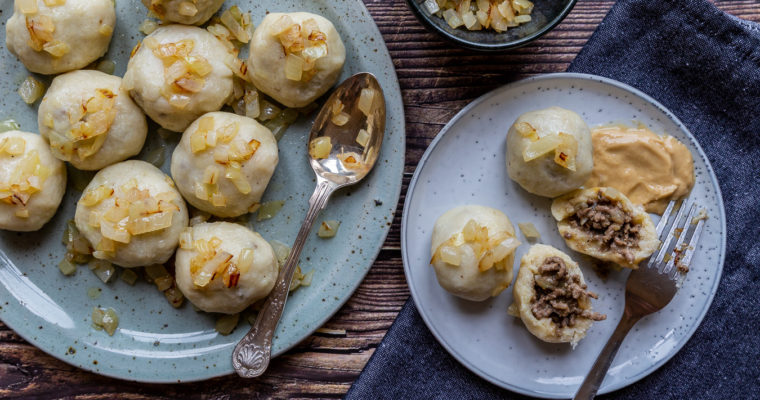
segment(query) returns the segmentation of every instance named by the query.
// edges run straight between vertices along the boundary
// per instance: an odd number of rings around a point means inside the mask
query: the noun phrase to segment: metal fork
[[[574,397],[575,400],[594,398],[623,340],[631,328],[643,317],[658,311],[665,307],[673,298],[684,278],[684,274],[680,272],[680,267],[689,265],[704,226],[704,219],[698,213],[698,205],[693,203],[686,214],[684,204],[671,201],[656,228],[661,244],[657,251],[650,257],[647,265],[631,272],[626,284],[624,313],[614,332],[597,358],[593,366]]]

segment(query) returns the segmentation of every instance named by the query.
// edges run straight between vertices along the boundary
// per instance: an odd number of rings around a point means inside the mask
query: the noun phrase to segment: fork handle
[[[617,352],[625,337],[632,327],[641,318],[624,314],[617,326],[614,332],[600,353],[590,371],[576,393],[574,400],[589,400],[595,397]]]

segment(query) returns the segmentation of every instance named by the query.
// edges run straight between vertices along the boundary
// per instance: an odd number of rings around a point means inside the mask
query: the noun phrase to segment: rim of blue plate
[[[570,0],[555,18],[534,32],[518,39],[504,42],[490,43],[480,42],[464,38],[453,32],[470,32],[459,29],[461,28],[454,29],[450,32],[445,29],[438,23],[432,21],[431,18],[437,18],[443,21],[443,19],[431,15],[422,9],[422,4],[417,0],[407,0],[407,5],[415,16],[427,29],[436,33],[446,40],[459,46],[467,49],[485,52],[495,52],[504,51],[521,47],[539,38],[559,25],[575,6],[578,0]]]
[[[608,84],[630,92],[655,106],[692,138],[697,151],[706,162],[706,166],[715,189],[720,212],[722,236],[720,246],[719,267],[703,308],[693,324],[685,335],[686,339],[677,344],[669,355],[659,360],[642,373],[628,378],[627,382],[604,388],[598,392],[601,395],[613,392],[635,383],[659,369],[680,351],[698,329],[711,306],[720,283],[725,262],[727,233],[725,208],[720,187],[713,167],[699,142],[681,120],[662,104],[647,94],[625,83],[606,77],[582,73],[563,72],[539,75],[516,81],[492,90],[469,103],[443,127],[430,144],[421,158],[407,188],[401,222],[401,249],[405,275],[407,282],[411,282],[409,258],[407,244],[407,232],[409,211],[415,187],[423,166],[445,135],[457,121],[467,114],[473,108],[497,94],[506,87],[534,81],[567,78],[587,80]],[[420,312],[421,317],[431,333],[446,351],[465,367],[485,380],[499,387],[521,394],[543,398],[561,398],[559,397],[547,396],[498,380],[491,376],[483,373],[464,360],[455,349],[451,347],[434,327],[426,314]],[[424,309],[410,283],[411,296],[418,310]]]

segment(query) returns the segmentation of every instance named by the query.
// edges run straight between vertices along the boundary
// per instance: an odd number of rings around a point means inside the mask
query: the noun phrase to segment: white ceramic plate
[[[625,339],[599,392],[610,392],[635,382],[661,366],[681,348],[696,330],[712,301],[721,274],[725,251],[725,214],[715,174],[696,140],[674,116],[652,98],[622,83],[591,75],[564,73],[536,77],[504,86],[474,101],[444,127],[423,156],[408,189],[402,223],[402,251],[406,276],[416,305],[428,327],[441,344],[466,367],[494,384],[520,393],[547,398],[571,398],[620,318],[624,305],[624,286],[628,272],[612,273],[604,283],[591,271],[589,259],[569,250],[557,232],[556,224],[549,211],[551,200],[529,194],[508,178],[505,165],[506,132],[515,119],[524,112],[556,105],[578,112],[590,126],[621,122],[641,122],[657,133],[667,133],[685,143],[694,156],[696,182],[690,198],[699,202],[710,216],[687,278],[681,290],[665,309],[640,321]],[[594,303],[595,310],[607,314],[607,320],[595,324],[574,351],[567,345],[544,343],[530,334],[519,319],[509,316],[506,311],[512,300],[511,287],[495,298],[481,303],[465,301],[451,295],[439,286],[429,262],[431,232],[436,219],[448,209],[465,204],[478,204],[501,209],[514,223],[532,222],[541,233],[540,243],[549,244],[569,253],[581,264],[590,289],[600,295]],[[516,252],[515,277],[520,258],[530,246],[520,233],[523,244]]]
[[[245,321],[229,336],[219,335],[214,329],[214,315],[195,312],[189,303],[175,311],[155,287],[142,281],[131,287],[119,279],[105,285],[83,265],[73,277],[63,277],[56,266],[66,252],[60,241],[65,222],[73,217],[75,203],[81,194],[70,187],[57,214],[41,231],[30,233],[0,232],[0,319],[31,343],[48,353],[71,364],[100,374],[137,381],[166,382],[195,381],[232,373],[231,350],[250,327]],[[300,289],[290,296],[273,342],[273,354],[279,355],[297,344],[326,322],[349,298],[372,265],[390,228],[400,191],[404,160],[405,131],[402,99],[394,68],[380,32],[362,2],[322,0],[226,0],[224,10],[236,4],[244,11],[251,11],[253,23],[258,24],[268,12],[308,11],[323,15],[334,23],[346,46],[347,57],[341,80],[359,72],[371,72],[378,78],[386,97],[387,114],[385,138],[376,167],[366,179],[354,187],[336,193],[319,219],[337,219],[343,222],[335,239],[325,240],[310,234],[300,259],[305,271],[316,270],[311,286]],[[293,243],[308,208],[308,200],[315,187],[315,178],[307,160],[306,143],[314,113],[290,127],[279,143],[280,162],[264,196],[264,201],[285,200],[285,205],[278,215],[269,220],[257,222],[254,217],[251,226],[269,240]],[[12,118],[19,122],[22,130],[37,132],[37,104],[28,107],[16,93],[18,86],[29,74],[22,64],[5,49],[5,22],[13,12],[13,0],[3,0],[0,5],[0,120]],[[117,0],[117,24],[107,59],[116,62],[115,75],[123,76],[131,48],[144,37],[137,29],[146,17],[146,9],[139,0]],[[120,318],[119,328],[113,336],[92,329],[90,314],[94,306],[115,308]],[[160,141],[152,123],[146,147],[139,157],[145,157]],[[103,294],[97,299],[88,298],[88,288],[100,288]],[[162,170],[168,173],[170,160],[168,156]],[[49,83],[50,78],[37,75],[38,79]]]

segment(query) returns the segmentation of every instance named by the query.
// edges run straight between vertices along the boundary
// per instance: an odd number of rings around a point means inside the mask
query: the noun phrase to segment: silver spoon
[[[316,217],[325,206],[332,193],[339,189],[360,182],[370,171],[376,162],[383,140],[386,116],[385,99],[382,89],[374,76],[368,73],[360,73],[346,80],[334,91],[320,111],[313,125],[307,145],[308,150],[313,141],[325,141],[328,137],[332,145],[329,155],[323,158],[314,158],[324,155],[309,150],[309,160],[317,179],[316,188],[309,201],[309,209],[293,246],[291,252],[279,274],[278,281],[261,309],[253,326],[237,345],[232,354],[233,367],[240,377],[253,378],[263,374],[270,363],[272,338],[283,311],[293,276],[299,257]],[[365,95],[373,94],[371,103],[365,102],[359,107],[361,92],[366,89]],[[347,123],[340,120],[342,116],[336,117],[342,102],[343,110],[349,117]],[[364,115],[368,105],[370,104],[368,115]],[[363,128],[367,135],[360,133]]]

